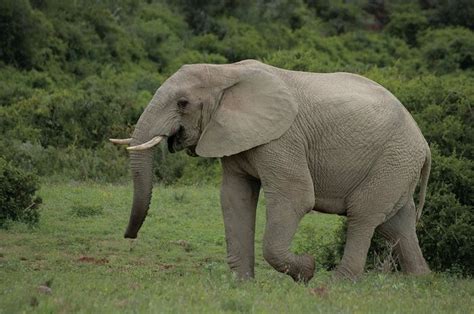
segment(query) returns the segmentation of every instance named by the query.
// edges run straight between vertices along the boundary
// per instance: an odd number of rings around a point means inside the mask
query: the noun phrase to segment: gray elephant
[[[306,282],[312,278],[315,267],[314,258],[308,254],[296,255],[289,250],[292,239],[303,216],[311,210],[347,216],[347,239],[342,259],[335,272],[336,277],[357,278],[363,271],[371,239],[376,229],[394,244],[403,271],[412,274],[424,274],[430,271],[422,255],[415,230],[424,202],[431,160],[429,147],[412,117],[399,101],[382,86],[364,77],[347,73],[333,73],[321,74],[283,70],[251,59],[231,64],[218,65],[206,64],[184,65],[159,88],[141,116],[131,138],[111,141],[120,144],[129,144],[130,161],[134,185],[133,205],[125,238],[135,238],[149,209],[152,187],[152,147],[165,139],[171,152],[187,149],[189,154],[207,157],[220,157],[223,170],[221,197],[229,266],[241,279],[254,277],[254,236],[257,199],[261,188],[267,200],[266,221],[263,243],[263,256],[277,271],[289,274],[294,280]],[[416,209],[413,198],[414,190],[420,177],[420,202]]]

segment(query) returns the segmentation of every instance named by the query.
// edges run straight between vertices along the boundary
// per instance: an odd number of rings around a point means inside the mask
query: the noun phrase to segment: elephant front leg
[[[254,242],[256,209],[260,187],[260,182],[254,179],[228,171],[224,168],[224,173],[221,191],[221,202],[224,220],[228,259],[228,263],[232,271],[236,274],[239,279],[248,279],[254,277]]]
[[[266,261],[274,268],[278,271],[290,275],[296,282],[308,282],[313,276],[315,268],[314,257],[308,254],[296,255],[290,251],[291,242],[301,219],[312,207],[309,202],[302,202],[303,198],[295,198],[287,201],[283,200],[279,197],[269,201],[267,212],[267,220],[263,242],[263,255]]]
[[[315,204],[314,184],[309,170],[304,152],[298,148],[283,150],[279,146],[275,151],[269,150],[260,160],[258,167],[267,204],[266,217],[266,224],[263,242],[263,256],[270,265],[278,271],[290,275],[295,281],[308,282],[313,276],[315,268],[314,257],[308,254],[297,255],[290,251],[291,243],[298,226],[303,216],[314,208]]]

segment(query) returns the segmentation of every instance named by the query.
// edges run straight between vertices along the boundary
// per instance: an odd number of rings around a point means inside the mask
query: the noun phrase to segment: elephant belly
[[[313,180],[315,196],[321,200],[321,210],[317,209],[319,211],[335,213],[339,213],[345,210],[344,200],[364,179],[369,172],[379,153],[380,149],[358,148],[351,147],[349,148],[335,149],[330,151],[318,152],[314,155],[316,160],[311,160],[309,166]],[[315,207],[318,208],[318,203]]]
[[[324,213],[344,215],[346,212],[346,207],[345,200],[342,198],[330,198],[316,197],[315,200],[315,206],[313,210]]]

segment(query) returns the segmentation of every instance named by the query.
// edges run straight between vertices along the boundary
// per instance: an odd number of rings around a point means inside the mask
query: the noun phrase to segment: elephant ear
[[[275,74],[265,69],[244,69],[245,75],[240,75],[234,84],[224,90],[218,107],[203,132],[196,148],[197,154],[204,157],[220,157],[233,155],[238,153],[269,142],[282,136],[289,128],[297,115],[298,109],[296,102],[285,83]]]

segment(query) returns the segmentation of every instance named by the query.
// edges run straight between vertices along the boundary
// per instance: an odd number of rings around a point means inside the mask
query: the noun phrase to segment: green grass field
[[[324,313],[429,313],[437,312],[474,313],[474,281],[441,274],[433,274],[419,279],[398,274],[368,273],[358,282],[331,282],[330,273],[318,267],[314,278],[307,286],[295,283],[287,276],[276,272],[262,259],[261,240],[264,223],[264,204],[259,204],[256,243],[256,279],[250,282],[237,282],[230,274],[225,259],[225,241],[217,187],[155,187],[151,210],[136,242],[125,240],[122,236],[128,220],[132,190],[131,186],[72,184],[44,184],[40,192],[44,202],[39,226],[33,230],[21,224],[12,224],[8,230],[0,230],[0,313],[31,312],[84,312],[88,313],[137,312],[197,312],[203,313],[226,312],[291,313],[313,312]],[[301,230],[314,230],[316,241],[331,241],[334,230],[340,222],[338,217],[312,213],[304,218]],[[295,246],[304,246],[307,236],[300,231],[295,240]]]

